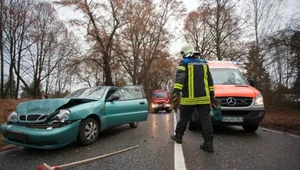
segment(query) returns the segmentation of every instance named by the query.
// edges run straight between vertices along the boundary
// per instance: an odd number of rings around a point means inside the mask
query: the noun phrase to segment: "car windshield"
[[[212,75],[214,84],[217,85],[228,85],[232,84],[237,85],[249,85],[248,81],[245,78],[242,74],[238,69],[222,68],[210,68],[210,71]]]
[[[167,98],[167,92],[154,92],[153,94],[153,98]]]
[[[102,97],[104,93],[106,88],[104,87],[93,87],[91,88],[86,88],[80,89],[71,93],[68,95],[63,98],[85,98],[98,100]]]

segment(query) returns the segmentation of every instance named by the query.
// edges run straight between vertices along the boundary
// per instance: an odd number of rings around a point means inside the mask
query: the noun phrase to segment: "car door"
[[[135,122],[146,121],[148,116],[148,102],[145,96],[142,86],[139,86],[134,85],[130,86],[125,86],[116,90],[108,99],[106,102],[105,110],[106,116],[107,126],[114,126]],[[115,98],[115,100],[110,101],[110,98]],[[119,98],[118,100],[116,97],[117,95]]]

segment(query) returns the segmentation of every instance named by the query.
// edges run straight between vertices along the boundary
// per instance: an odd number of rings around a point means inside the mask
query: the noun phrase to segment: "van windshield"
[[[230,84],[239,85],[249,85],[248,81],[247,81],[243,75],[238,69],[222,68],[210,68],[210,71],[212,75],[214,84],[217,85],[232,85]]]
[[[167,98],[167,92],[154,92],[153,94],[153,98]]]

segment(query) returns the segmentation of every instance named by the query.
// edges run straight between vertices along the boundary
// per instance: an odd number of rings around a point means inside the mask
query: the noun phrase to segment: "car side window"
[[[105,101],[107,101],[107,99],[117,90],[109,90],[106,96]]]
[[[112,95],[119,96],[119,100],[124,100],[124,98],[120,90],[120,89],[116,90]]]
[[[121,87],[123,93],[123,90],[127,92],[124,92],[127,97],[125,98],[130,99],[131,99],[132,96],[132,99],[141,99],[146,98],[145,94],[143,90],[143,87],[140,85],[129,85]]]
[[[134,99],[130,93],[122,89],[121,88],[122,95],[123,93],[124,100],[129,100]]]

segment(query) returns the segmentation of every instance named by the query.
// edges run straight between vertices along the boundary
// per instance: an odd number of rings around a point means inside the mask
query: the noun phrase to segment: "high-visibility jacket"
[[[178,93],[181,92],[181,96],[180,105],[193,105],[206,104],[210,104],[211,100],[211,98],[214,98],[214,89],[212,77],[209,68],[206,61],[201,59],[195,58],[184,58],[184,59],[180,61],[179,65],[176,72],[176,78],[174,86],[174,93]]]

